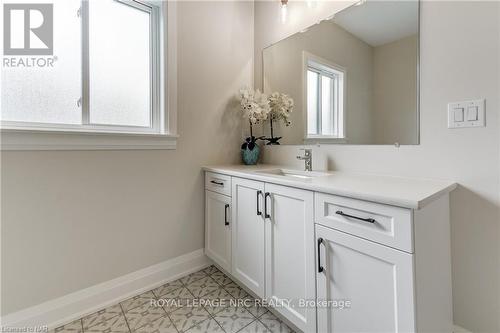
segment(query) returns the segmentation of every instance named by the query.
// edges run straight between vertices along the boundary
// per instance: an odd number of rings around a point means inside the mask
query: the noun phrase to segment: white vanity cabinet
[[[336,230],[317,225],[316,232],[318,239],[318,253],[317,296],[318,300],[336,301],[329,307],[318,307],[318,332],[413,332],[415,328],[414,316],[413,273],[413,255],[358,238]]]
[[[286,300],[291,302],[283,302],[279,309],[282,315],[299,328],[305,332],[316,332],[316,308],[301,306],[300,300],[315,300],[314,226],[312,222],[314,214],[313,207],[313,192],[289,187],[265,183],[265,214],[267,214],[265,235],[266,255],[266,277],[265,292],[266,298],[276,302]]]
[[[233,218],[232,275],[258,296],[280,305],[279,310],[282,315],[299,328],[306,332],[315,332],[316,312],[314,308],[300,307],[299,299],[314,299],[315,295],[314,253],[313,192],[273,184],[232,177]]]
[[[255,181],[237,178],[233,177],[232,184],[233,208],[233,221],[234,221],[232,233],[232,275],[258,296],[262,298],[265,297],[265,223],[263,209],[264,183]]]
[[[206,227],[206,253],[238,282],[256,295],[280,305],[274,309],[290,324],[303,332],[335,333],[358,332],[452,332],[451,274],[449,208],[449,192],[455,188],[455,183],[411,180],[385,176],[332,174],[317,180],[294,180],[284,177],[265,177],[253,168],[237,167],[210,168],[206,175],[207,200]],[[227,207],[231,214],[228,225],[221,222],[227,221],[223,207]],[[415,187],[416,195],[410,189]]]
[[[420,210],[415,210],[320,193],[315,193],[315,222],[317,263],[316,267],[317,299],[329,301],[349,301],[349,308],[337,305],[317,308],[318,332],[452,332],[449,215],[449,198],[446,194]]]
[[[318,300],[339,301],[331,306],[318,308],[318,322],[319,332],[415,332],[414,284],[412,222],[411,210],[331,195],[316,193],[315,197],[316,209],[317,266],[317,296]]]
[[[205,200],[205,254],[225,270],[230,271],[231,267],[231,197],[225,194],[230,193],[230,181],[231,177],[210,173],[206,173]]]

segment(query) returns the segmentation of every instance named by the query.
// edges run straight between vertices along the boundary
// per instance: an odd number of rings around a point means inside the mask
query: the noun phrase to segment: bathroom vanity
[[[452,182],[336,172],[304,172],[266,165],[252,166],[205,166],[205,252],[214,262],[252,293],[280,305],[274,309],[302,332],[452,332],[449,194],[457,185]]]
[[[457,185],[451,182],[349,173],[288,170],[280,167],[262,165],[253,167],[237,166],[205,167],[206,218],[205,241],[206,254],[251,293],[277,304],[274,310],[302,332],[452,332],[449,194]],[[293,110],[288,111],[285,118],[275,117],[261,123],[263,132],[270,144],[279,140],[281,145],[344,144],[413,144],[419,144],[419,40],[419,1],[360,1],[336,13],[325,13],[322,20],[266,47],[262,52],[263,78],[261,86],[264,93],[293,99]],[[313,170],[311,151],[306,150],[303,157],[306,169]]]

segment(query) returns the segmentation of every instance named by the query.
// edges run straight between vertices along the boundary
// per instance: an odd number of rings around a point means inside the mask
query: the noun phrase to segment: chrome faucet
[[[312,171],[312,149],[302,149],[300,150],[304,150],[304,156],[297,156],[297,159],[306,161],[305,162],[305,171]]]

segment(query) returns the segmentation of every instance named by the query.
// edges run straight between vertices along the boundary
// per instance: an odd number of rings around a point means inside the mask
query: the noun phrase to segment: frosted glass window
[[[327,65],[314,62],[310,62],[307,72],[307,127],[309,136],[315,137],[344,138],[344,132],[343,123],[344,115],[344,92],[345,72],[328,66]]]
[[[150,13],[128,4],[112,0],[91,0],[89,5],[89,115],[92,124],[150,127],[152,119],[151,82],[151,62]]]
[[[0,125],[6,129],[27,129],[103,132],[148,133],[165,134],[164,119],[168,119],[163,93],[164,78],[162,67],[166,62],[163,58],[163,3],[137,0],[29,0],[30,4],[52,5],[53,39],[53,55],[5,55],[0,70]],[[50,16],[43,13],[48,8],[30,11],[21,6],[8,9],[11,24],[11,48],[20,48],[35,45],[40,48],[43,42],[34,32],[25,34],[23,20],[28,16],[31,24],[34,19],[50,23]],[[39,44],[25,43],[24,38],[30,38],[34,35]],[[28,5],[24,0],[8,0],[9,4]],[[49,24],[44,31],[49,36],[51,31]],[[6,62],[18,65],[9,66]],[[31,18],[32,12],[37,14]]]
[[[76,15],[81,4],[79,0],[50,0],[53,5],[54,29],[54,47],[53,56],[4,56],[4,65],[7,57],[18,62],[22,59],[29,62],[31,57],[37,59],[37,66],[25,67],[19,65],[15,67],[3,65],[1,69],[1,96],[0,119],[4,121],[61,124],[82,124],[82,112],[79,101],[81,94],[82,83],[81,66],[81,19]],[[29,3],[47,3],[47,0],[30,0]],[[26,4],[26,1],[11,0],[7,3],[17,3]],[[47,64],[52,61],[53,67]]]

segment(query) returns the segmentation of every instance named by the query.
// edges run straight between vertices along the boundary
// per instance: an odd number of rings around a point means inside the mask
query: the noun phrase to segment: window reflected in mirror
[[[325,61],[307,59],[307,85],[306,89],[307,103],[307,138],[311,138],[326,137],[334,139],[340,139],[344,138],[344,96],[345,86],[344,86],[346,71],[337,65],[329,64]]]

